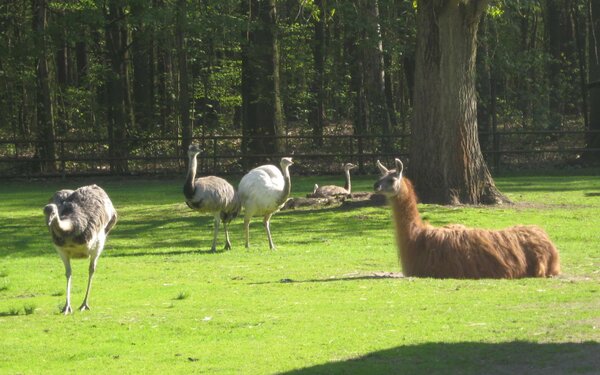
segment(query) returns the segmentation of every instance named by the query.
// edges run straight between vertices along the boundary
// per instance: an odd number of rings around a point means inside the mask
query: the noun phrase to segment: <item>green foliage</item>
[[[112,372],[117,373],[242,373],[246,374],[383,373],[429,374],[530,373],[553,371],[560,373],[593,373],[597,367],[600,239],[598,235],[600,204],[598,170],[579,170],[572,174],[513,175],[496,178],[500,189],[516,202],[515,206],[486,207],[419,205],[422,214],[435,226],[453,223],[496,229],[516,224],[542,225],[560,250],[563,275],[553,279],[487,280],[444,280],[392,277],[400,271],[389,207],[370,207],[348,210],[332,208],[278,212],[271,221],[277,251],[270,251],[260,219],[253,220],[250,230],[251,250],[243,249],[242,220],[236,219],[230,227],[233,250],[211,253],[212,218],[192,211],[185,206],[178,180],[48,180],[42,185],[16,181],[0,184],[3,203],[0,208],[1,278],[11,280],[10,289],[0,292],[0,373]],[[50,241],[41,210],[50,195],[59,188],[79,186],[94,182],[102,185],[110,195],[121,217],[98,264],[90,301],[92,310],[63,317],[55,307],[64,304],[64,268]],[[312,190],[312,184],[340,183],[340,176],[292,177],[293,196],[303,196]],[[73,261],[73,305],[83,299],[87,278],[87,261]],[[375,176],[357,176],[352,183],[355,191],[371,191]]]

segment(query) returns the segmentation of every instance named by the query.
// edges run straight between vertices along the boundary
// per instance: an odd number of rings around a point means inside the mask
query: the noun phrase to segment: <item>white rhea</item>
[[[66,302],[62,310],[62,314],[68,314],[72,312],[70,293],[71,293],[71,278],[72,272],[70,258],[90,258],[87,288],[83,303],[80,307],[81,311],[90,309],[88,303],[93,276],[96,269],[97,261],[103,250],[107,236],[117,221],[117,214],[110,199],[104,190],[96,185],[89,185],[74,190],[61,190],[55,193],[44,208],[46,222],[56,249],[64,264],[67,282],[66,291]]]
[[[270,249],[275,249],[270,230],[270,218],[276,212],[286,203],[291,191],[291,184],[289,168],[294,163],[290,157],[285,157],[280,160],[281,172],[275,165],[264,165],[253,169],[241,178],[238,188],[238,193],[245,212],[244,217],[245,243],[246,248],[249,248],[249,227],[250,219],[254,216],[263,216],[263,221],[269,243]]]
[[[347,195],[351,194],[351,185],[350,170],[356,168],[357,166],[351,163],[347,163],[343,165],[345,177],[345,183],[344,187],[333,185],[327,185],[319,187],[316,183],[313,192],[313,197],[318,198],[322,198],[340,195]]]
[[[188,149],[188,155],[189,159],[187,177],[183,189],[184,194],[188,207],[201,213],[211,213],[214,217],[214,230],[211,251],[216,252],[216,245],[220,223],[222,220],[225,233],[225,250],[231,250],[231,244],[228,231],[228,225],[239,213],[241,208],[239,199],[233,186],[228,182],[220,177],[210,176],[195,178],[197,165],[197,156],[201,151],[198,145],[191,144]]]

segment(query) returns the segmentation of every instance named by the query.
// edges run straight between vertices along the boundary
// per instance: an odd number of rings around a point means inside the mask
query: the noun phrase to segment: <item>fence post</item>
[[[60,144],[60,153],[61,173],[61,177],[64,181],[66,178],[66,168],[65,157],[64,140],[60,139],[62,140],[59,140]]]
[[[213,173],[217,173],[217,136],[214,136],[213,139]]]

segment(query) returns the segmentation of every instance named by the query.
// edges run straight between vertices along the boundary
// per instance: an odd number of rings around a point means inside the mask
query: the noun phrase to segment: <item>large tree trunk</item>
[[[36,109],[37,131],[38,141],[36,145],[36,151],[40,160],[39,170],[43,172],[51,172],[56,170],[55,161],[55,129],[50,84],[50,78],[48,56],[46,41],[47,13],[47,0],[34,0],[32,4],[33,8],[33,28],[36,34],[37,65],[36,76]]]
[[[186,155],[187,150],[192,141],[193,131],[190,119],[190,106],[189,83],[187,64],[187,56],[184,31],[186,20],[186,0],[178,0],[177,5],[177,14],[176,37],[177,52],[179,73],[179,109],[181,122],[182,136],[182,155]]]
[[[127,68],[127,30],[123,24],[124,11],[117,0],[110,0],[105,14],[106,30],[106,47],[111,69],[107,78],[107,113],[110,163],[111,171],[117,173],[124,173],[128,171],[129,140],[127,139],[128,129],[132,127],[132,118],[129,110]]]
[[[323,138],[325,121],[325,82],[324,78],[326,53],[326,25],[327,13],[326,0],[315,0],[315,4],[319,7],[320,12],[319,19],[315,21],[314,29],[313,54],[315,74],[311,88],[311,92],[313,96],[311,114],[312,130],[315,146],[322,146],[323,142]]]
[[[147,5],[142,6],[141,2],[132,2],[131,7],[131,13],[137,20],[131,33],[132,42],[131,45],[131,57],[133,68],[133,104],[136,123],[144,134],[152,130],[152,126],[154,122],[153,113],[153,107],[154,89],[153,80],[154,76],[152,71],[154,63],[153,61],[152,44],[154,36],[154,30],[144,22],[145,9],[151,6]],[[175,28],[181,28],[178,23]]]
[[[363,159],[365,137],[369,132],[370,125],[369,121],[370,117],[366,91],[366,81],[364,65],[364,55],[359,45],[359,40],[363,39],[363,35],[358,34],[347,21],[345,27],[344,48],[346,56],[350,61],[349,65],[350,83],[350,90],[352,94],[353,102],[353,134],[358,137],[357,144],[358,161],[360,172],[364,171],[364,157]]]
[[[589,66],[588,80],[589,120],[589,128],[590,132],[587,138],[587,149],[600,149],[600,133],[600,2],[596,1],[590,0],[589,9],[590,24],[588,52]],[[600,151],[587,151],[584,155],[586,160],[600,160]]]
[[[247,165],[269,160],[271,155],[283,153],[283,143],[280,138],[283,134],[283,113],[280,94],[279,54],[276,6],[276,0],[261,1],[255,0],[245,1],[241,3],[248,12],[249,21],[242,53],[242,116],[243,136],[247,140],[244,145],[244,151],[254,156],[244,160]]]
[[[380,133],[382,135],[381,142],[381,148],[383,152],[389,152],[391,149],[391,137],[392,123],[386,97],[386,77],[382,36],[379,7],[379,2],[376,0],[369,0],[365,3],[370,39],[369,48],[366,55],[369,56],[370,74],[370,84],[371,88],[368,97],[371,113],[373,117],[371,123],[381,126]]]
[[[563,78],[561,74],[562,45],[561,10],[562,1],[556,0],[546,0],[546,35],[547,43],[546,47],[550,60],[547,67],[547,75],[549,83],[548,94],[548,110],[549,129],[560,129],[562,123],[563,104],[561,86]]]
[[[414,117],[412,128],[410,171],[420,197],[425,202],[448,204],[491,204],[509,201],[497,189],[482,155],[478,140],[477,125],[477,106],[475,84],[476,38],[479,21],[487,2],[486,0],[420,0],[418,4],[417,27],[417,47],[415,81]]]

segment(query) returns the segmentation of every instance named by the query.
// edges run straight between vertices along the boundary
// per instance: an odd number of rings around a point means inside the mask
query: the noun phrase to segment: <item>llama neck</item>
[[[195,155],[189,157],[188,170],[186,180],[184,184],[184,194],[187,199],[192,199],[194,195],[195,190],[194,183],[196,173],[197,165],[197,159]]]
[[[344,187],[346,191],[350,194],[351,192],[351,183],[350,174],[350,170],[345,170],[345,179],[346,179]]]
[[[281,205],[285,203],[291,192],[291,180],[289,172],[289,166],[287,166],[283,169],[284,185],[281,197],[278,201],[278,205]]]
[[[421,228],[423,225],[417,206],[417,201],[415,193],[411,183],[403,180],[402,189],[402,193],[390,198],[398,240],[398,244],[402,247],[406,247],[406,242],[412,238],[416,229]]]

